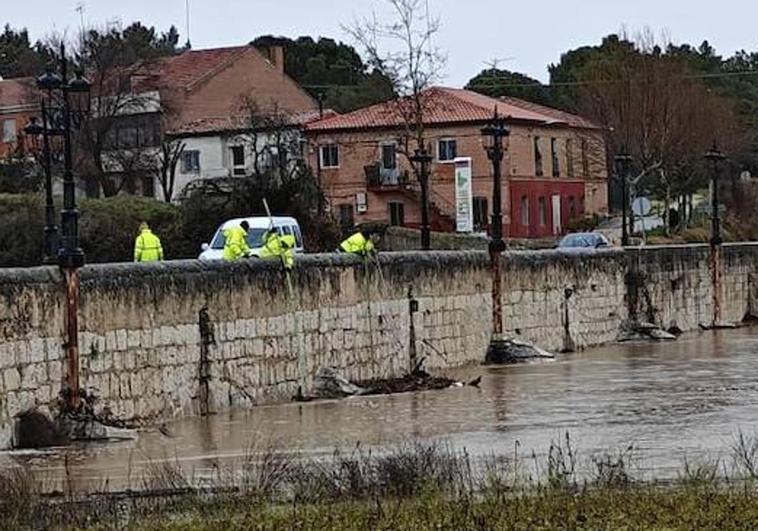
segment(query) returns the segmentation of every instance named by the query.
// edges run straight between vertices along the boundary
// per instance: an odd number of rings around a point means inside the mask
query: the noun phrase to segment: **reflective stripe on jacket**
[[[135,240],[134,257],[134,262],[150,262],[163,260],[163,249],[160,239],[148,229],[144,229]]]
[[[228,261],[233,261],[248,255],[250,251],[247,241],[247,232],[240,226],[235,227],[224,230],[225,243],[223,253],[223,258]]]
[[[363,255],[370,253],[374,250],[374,246],[371,240],[366,238],[361,232],[357,232],[345,240],[340,244],[340,248],[345,252]]]

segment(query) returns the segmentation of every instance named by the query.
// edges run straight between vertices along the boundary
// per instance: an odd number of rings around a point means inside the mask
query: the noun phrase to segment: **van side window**
[[[298,226],[294,226],[294,232],[296,240],[296,247],[301,248],[303,247],[303,241],[301,232],[299,227]]]

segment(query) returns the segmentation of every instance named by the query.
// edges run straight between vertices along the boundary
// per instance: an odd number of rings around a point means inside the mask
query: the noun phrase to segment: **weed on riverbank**
[[[39,483],[26,474],[12,471],[0,477],[0,518],[5,528],[176,530],[257,529],[584,529],[758,529],[758,486],[756,482],[758,439],[741,433],[735,437],[730,462],[685,460],[677,478],[664,483],[643,482],[635,476],[634,448],[582,457],[568,435],[553,442],[544,457],[521,458],[516,446],[513,456],[474,460],[464,451],[457,451],[445,444],[410,442],[379,451],[357,447],[348,452],[337,451],[325,458],[307,459],[276,443],[254,444],[242,462],[217,471],[214,478],[187,476],[178,463],[169,459],[154,463],[142,481],[144,491],[85,495],[69,493],[54,496],[44,495]]]

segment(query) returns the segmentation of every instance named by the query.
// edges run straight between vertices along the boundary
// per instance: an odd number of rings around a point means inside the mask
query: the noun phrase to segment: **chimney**
[[[280,73],[284,74],[284,48],[281,46],[269,46],[267,52],[269,62],[273,64]]]

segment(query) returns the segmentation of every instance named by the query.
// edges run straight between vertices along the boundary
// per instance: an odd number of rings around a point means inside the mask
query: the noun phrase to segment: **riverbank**
[[[729,462],[705,461],[683,463],[676,480],[660,483],[640,481],[634,474],[633,449],[610,451],[590,459],[586,473],[578,473],[582,461],[568,436],[552,443],[545,458],[527,460],[496,458],[475,461],[464,451],[455,451],[443,444],[403,443],[378,454],[358,448],[346,453],[335,451],[328,459],[305,459],[275,444],[253,446],[248,454],[236,467],[217,470],[217,477],[198,484],[176,464],[157,463],[142,480],[146,491],[138,493],[99,494],[66,492],[53,497],[40,495],[32,478],[20,473],[0,475],[0,515],[6,528],[173,530],[260,529],[322,529],[326,530],[387,529],[399,530],[434,529],[751,529],[758,525],[757,438],[740,434],[732,442]]]

